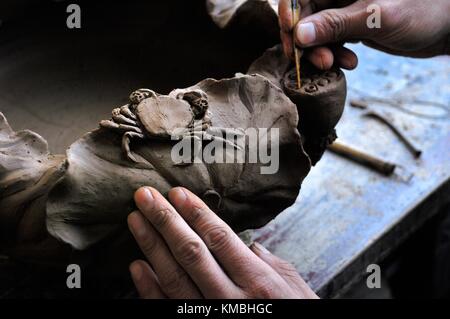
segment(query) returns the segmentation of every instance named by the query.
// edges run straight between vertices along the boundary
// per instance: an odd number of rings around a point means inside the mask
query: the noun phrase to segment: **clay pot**
[[[286,73],[282,82],[285,92],[297,106],[300,118],[299,123],[299,129],[302,134],[306,136],[328,136],[334,129],[341,117],[344,109],[346,97],[346,81],[344,73],[338,68],[334,66],[331,70],[325,71],[321,71],[305,61],[306,62],[302,62],[301,83],[301,88],[298,90],[297,77],[295,68]]]

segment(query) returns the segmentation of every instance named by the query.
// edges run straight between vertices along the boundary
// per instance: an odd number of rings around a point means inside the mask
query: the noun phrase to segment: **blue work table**
[[[340,295],[366,274],[367,266],[382,260],[427,220],[435,214],[443,203],[450,201],[450,57],[444,57],[422,60],[391,56],[360,45],[351,45],[359,56],[360,64],[356,71],[346,72],[348,87],[347,107],[337,129],[340,142],[399,165],[401,169],[390,178],[327,151],[305,180],[296,203],[264,228],[255,232],[253,236],[275,254],[293,263],[304,278],[321,297],[335,297]],[[388,127],[375,120],[363,116],[364,111],[349,106],[349,100],[367,98],[369,107],[391,119],[424,154],[416,160]]]

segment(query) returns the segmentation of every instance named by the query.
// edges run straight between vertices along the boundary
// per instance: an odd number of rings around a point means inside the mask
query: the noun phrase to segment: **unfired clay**
[[[203,163],[181,166],[173,162],[170,153],[174,142],[170,139],[134,139],[130,146],[138,164],[125,155],[122,150],[123,133],[107,128],[92,132],[73,144],[67,152],[68,169],[63,179],[50,194],[47,206],[47,227],[52,235],[82,250],[105,237],[119,227],[123,227],[126,216],[134,207],[132,199],[133,192],[140,186],[147,185],[157,188],[165,195],[171,187],[182,185],[190,189],[210,204],[217,203],[211,208],[237,231],[262,226],[295,201],[302,181],[310,169],[309,157],[303,152],[300,136],[297,129],[298,119],[296,107],[283,92],[264,77],[257,75],[247,75],[219,81],[208,79],[187,90],[201,90],[208,95],[211,126],[217,128],[240,129],[244,130],[250,127],[261,128],[280,128],[280,169],[276,174],[262,176],[260,170],[262,163],[229,164],[225,163],[209,164]],[[157,97],[165,102],[167,108],[184,102],[170,95]],[[150,97],[140,103],[152,103],[155,97]]]
[[[174,91],[167,96],[159,95],[149,90],[140,90],[132,94],[130,104],[113,110],[112,119],[101,122],[100,129],[86,135],[72,145],[67,151],[66,157],[49,155],[46,143],[39,135],[28,131],[14,133],[2,115],[1,122],[1,195],[0,199],[2,235],[20,233],[22,238],[32,238],[38,228],[36,224],[46,220],[46,228],[51,236],[78,249],[85,249],[124,228],[127,214],[134,209],[133,194],[136,189],[145,185],[153,186],[165,194],[173,187],[181,185],[190,189],[206,201],[212,209],[237,231],[263,226],[296,200],[302,181],[310,170],[311,161],[302,144],[315,137],[302,137],[299,132],[299,117],[297,107],[282,90],[284,76],[290,65],[279,48],[270,50],[253,64],[248,75],[240,74],[233,78],[220,80],[207,79],[190,88]],[[171,160],[170,151],[175,141],[169,138],[174,123],[183,127],[189,127],[194,119],[198,119],[208,128],[244,131],[249,128],[278,128],[280,133],[280,163],[278,173],[270,175],[261,175],[262,163],[196,163],[181,166]],[[342,101],[342,87],[338,85],[340,91],[334,91]],[[202,128],[202,139],[211,140]],[[314,100],[316,107],[321,108],[320,103]],[[140,134],[136,139],[130,132]],[[159,114],[163,122],[156,120]],[[155,109],[156,104],[162,109]]]
[[[272,48],[252,64],[247,74],[238,74],[232,78],[219,80],[207,79],[189,88],[175,90],[167,95],[161,95],[149,89],[140,89],[132,93],[128,105],[112,109],[111,118],[101,122],[99,129],[87,134],[72,144],[64,155],[50,155],[45,139],[30,131],[14,132],[0,112],[0,250],[23,257],[31,253],[28,244],[43,243],[36,253],[44,260],[58,249],[66,247],[84,250],[94,245],[106,245],[104,240],[126,230],[126,216],[134,209],[133,194],[139,187],[146,185],[153,186],[165,194],[174,186],[186,186],[199,196],[236,231],[261,227],[295,202],[304,178],[323,153],[327,144],[335,137],[334,126],[342,113],[345,97],[345,76],[338,70],[325,74],[311,68],[305,76],[304,85],[309,77],[318,89],[312,93],[308,85],[299,90],[292,89],[290,71],[292,65],[279,48]],[[202,149],[215,142],[233,147],[226,149],[225,156],[231,158],[242,147],[226,137],[227,132],[245,135],[248,128],[279,128],[279,169],[275,174],[261,175],[261,168],[268,163],[246,161],[242,163],[177,163],[170,157],[174,143],[187,138],[202,142]],[[276,30],[276,1],[211,1],[209,8],[215,22],[224,27],[234,20],[238,23],[248,10],[242,10],[261,4],[265,9],[258,13],[270,18],[262,24]],[[244,147],[246,154],[257,152],[254,145],[246,143]],[[223,12],[222,5],[229,8]]]

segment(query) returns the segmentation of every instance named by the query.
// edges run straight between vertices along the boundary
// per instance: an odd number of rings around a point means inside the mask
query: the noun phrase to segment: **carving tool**
[[[390,120],[381,114],[377,112],[373,111],[369,111],[365,113],[364,112],[364,116],[373,118],[379,121],[384,124],[391,129],[391,130],[400,140],[406,147],[414,157],[414,158],[418,158],[421,156],[422,152],[420,149],[416,148],[410,140],[401,132],[399,128],[393,124]]]
[[[374,119],[379,121],[387,126],[399,139],[406,147],[415,158],[419,158],[422,154],[422,150],[418,149],[409,139],[396,125],[392,123],[392,121],[385,116],[375,111],[370,109],[368,103],[364,101],[360,100],[351,100],[349,104],[353,107],[361,109],[367,111],[363,115]]]
[[[294,30],[292,36],[293,40],[294,56],[295,60],[297,77],[297,83],[299,91],[301,88],[301,77],[300,70],[301,72],[300,66],[301,68],[300,62],[301,54],[299,49],[296,45],[295,40]],[[299,21],[300,19],[300,6],[298,2],[298,0],[291,0],[292,17],[292,21],[293,31],[295,26]]]
[[[396,165],[360,151],[338,142],[335,142],[327,147],[332,152],[339,155],[361,164],[378,172],[386,176],[389,176],[393,174],[395,169],[396,169]]]
[[[413,176],[413,174],[400,165],[392,163],[365,153],[359,150],[357,150],[351,147],[338,142],[334,142],[334,143],[328,146],[328,150],[336,154],[363,165],[385,176],[389,176],[393,175],[398,178],[401,182],[409,183]]]

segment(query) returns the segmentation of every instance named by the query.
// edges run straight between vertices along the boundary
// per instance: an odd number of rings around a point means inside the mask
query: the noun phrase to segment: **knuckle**
[[[289,272],[293,272],[297,273],[297,271],[295,267],[290,263],[287,261],[283,260],[279,260],[278,262],[278,266],[282,271]]]
[[[274,297],[274,294],[275,286],[271,280],[269,279],[260,279],[260,282],[255,285],[251,290],[251,294],[254,298],[261,299],[270,299]]]
[[[177,269],[166,274],[160,278],[160,283],[165,293],[169,295],[173,295],[179,292],[180,290],[188,279],[187,273],[183,270],[178,268],[179,269]]]
[[[178,254],[180,263],[186,266],[197,264],[201,261],[204,255],[204,251],[202,243],[198,240],[194,239],[186,240],[183,244],[179,246],[178,250]]]
[[[176,215],[171,209],[167,208],[163,208],[159,210],[157,210],[154,214],[153,223],[156,227],[160,228],[164,227],[170,223],[170,220],[176,217]]]
[[[250,282],[250,285],[247,290],[252,297],[258,299],[284,298],[289,295],[290,288],[288,284],[282,278],[279,274],[274,273],[270,274],[264,274],[262,272],[259,276],[255,276]]]
[[[221,250],[226,250],[230,243],[231,237],[231,235],[229,231],[226,227],[222,226],[213,226],[211,227],[205,231],[205,241],[208,247],[209,248],[214,251]]]
[[[144,255],[148,257],[149,256],[153,255],[153,254],[157,248],[157,242],[153,236],[149,235],[144,238],[141,238],[139,244]]]
[[[280,273],[285,276],[292,278],[296,278],[300,276],[296,268],[290,263],[286,261],[280,261],[278,264],[278,268]]]
[[[204,216],[207,212],[206,208],[201,206],[195,205],[191,205],[193,206],[189,207],[188,214],[187,218],[189,223],[193,224],[197,224],[198,223],[202,216]]]
[[[274,271],[274,272],[259,271],[252,275],[248,276],[247,283],[248,281],[248,286],[244,287],[244,291],[252,298],[261,299],[266,299],[279,298],[285,295],[288,286],[279,274]]]
[[[318,32],[328,40],[332,42],[338,42],[342,40],[345,36],[348,30],[348,20],[347,16],[343,13],[341,14],[337,14],[332,11],[325,11],[321,14],[323,19],[321,24],[320,22],[317,27],[318,28]]]

